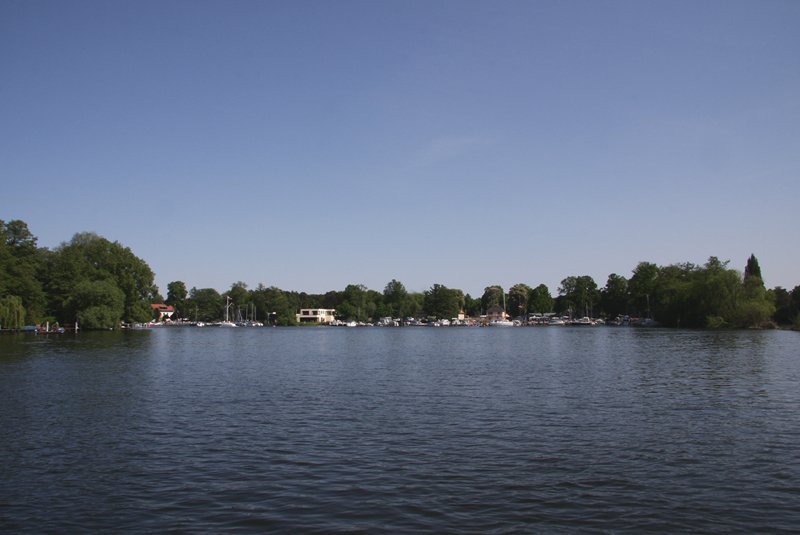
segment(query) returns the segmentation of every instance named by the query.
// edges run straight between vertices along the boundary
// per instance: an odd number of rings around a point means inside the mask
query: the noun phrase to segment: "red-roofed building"
[[[170,319],[174,312],[174,307],[170,305],[160,304],[151,304],[150,306],[153,311],[158,313],[158,321],[162,321],[166,319]]]

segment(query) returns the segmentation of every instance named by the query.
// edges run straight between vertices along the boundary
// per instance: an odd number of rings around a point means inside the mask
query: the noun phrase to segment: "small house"
[[[158,321],[170,320],[175,311],[173,306],[164,304],[151,304],[150,306],[154,314],[158,314]]]

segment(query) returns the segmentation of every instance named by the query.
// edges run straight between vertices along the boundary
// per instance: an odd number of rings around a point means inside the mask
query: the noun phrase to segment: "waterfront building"
[[[170,320],[175,311],[173,306],[164,304],[151,304],[150,306],[153,311],[158,313],[158,321]]]
[[[313,309],[301,309],[300,311],[296,316],[296,321],[299,323],[307,323],[330,324],[335,320],[335,309],[319,309],[315,308]]]

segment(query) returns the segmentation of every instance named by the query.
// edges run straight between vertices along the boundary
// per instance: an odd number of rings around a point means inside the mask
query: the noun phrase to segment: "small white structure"
[[[300,313],[296,314],[296,321],[299,323],[307,323],[330,324],[335,320],[335,309],[301,309]]]

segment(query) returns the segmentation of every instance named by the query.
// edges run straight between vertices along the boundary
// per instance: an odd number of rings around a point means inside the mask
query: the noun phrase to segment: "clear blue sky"
[[[479,296],[487,284],[546,283],[554,293],[566,275],[591,275],[602,288],[610,272],[628,276],[639,261],[703,263],[713,254],[742,270],[749,254],[757,254],[768,287],[800,285],[800,2],[794,1],[327,1],[71,1],[2,0],[0,12],[0,219],[25,219],[41,246],[54,247],[80,231],[92,231],[128,246],[151,266],[163,294],[169,281],[225,290],[235,281],[313,292],[342,289],[353,282],[381,291],[393,277],[415,292],[439,283]]]

